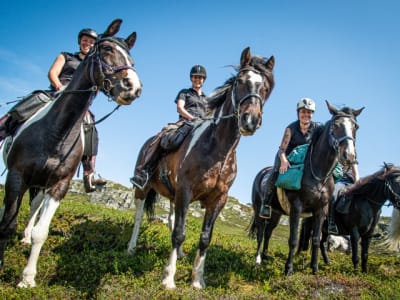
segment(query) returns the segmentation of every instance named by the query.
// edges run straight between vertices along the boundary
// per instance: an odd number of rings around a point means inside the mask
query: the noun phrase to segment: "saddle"
[[[179,121],[176,123],[170,123],[162,130],[160,140],[160,144],[161,148],[167,152],[171,152],[177,150],[182,143],[186,137],[191,131],[193,128],[193,124],[185,121]]]

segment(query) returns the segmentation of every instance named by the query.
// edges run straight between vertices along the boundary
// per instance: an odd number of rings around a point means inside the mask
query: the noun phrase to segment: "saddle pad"
[[[285,192],[283,188],[277,187],[277,192],[278,200],[282,208],[286,215],[290,215],[290,209],[291,205]],[[301,216],[303,218],[307,218],[312,216],[312,213],[302,213]]]

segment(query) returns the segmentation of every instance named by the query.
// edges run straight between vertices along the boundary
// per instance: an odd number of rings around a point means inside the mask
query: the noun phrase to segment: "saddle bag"
[[[42,107],[53,99],[51,95],[46,92],[41,90],[37,90],[25,97],[18,103],[14,107],[13,106],[9,112],[13,121],[20,123],[25,121],[35,114]]]
[[[294,164],[289,167],[285,173],[279,173],[279,174],[275,183],[275,186],[285,189],[290,190],[299,190],[301,187],[302,175],[303,177],[304,164]]]

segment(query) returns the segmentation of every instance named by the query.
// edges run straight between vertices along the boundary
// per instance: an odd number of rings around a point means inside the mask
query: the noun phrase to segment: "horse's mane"
[[[364,177],[354,184],[347,190],[346,195],[353,194],[360,194],[371,193],[371,186],[377,184],[375,183],[381,182],[389,178],[396,177],[400,176],[400,168],[391,164],[385,164],[381,169],[374,173],[370,175]]]

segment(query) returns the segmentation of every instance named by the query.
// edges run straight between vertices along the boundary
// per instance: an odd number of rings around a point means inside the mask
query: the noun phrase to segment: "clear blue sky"
[[[100,141],[97,171],[104,177],[128,186],[140,147],[147,138],[157,133],[164,125],[177,119],[174,100],[179,89],[190,86],[188,73],[193,64],[202,64],[207,68],[208,76],[204,89],[208,94],[233,74],[233,69],[225,66],[239,63],[241,51],[249,45],[253,54],[267,56],[274,55],[276,60],[275,71],[276,86],[264,108],[263,125],[254,136],[242,138],[237,150],[238,174],[229,194],[244,203],[250,202],[252,181],[260,168],[272,164],[285,127],[296,118],[295,104],[302,97],[314,98],[318,106],[313,120],[323,122],[330,118],[324,99],[339,107],[346,105],[355,108],[366,107],[360,116],[357,145],[360,172],[362,177],[379,170],[384,161],[399,164],[400,139],[398,138],[400,98],[400,1],[347,0],[327,1],[234,1],[172,1],[124,1],[75,1],[14,1],[5,1],[0,7],[0,31],[2,39],[0,45],[0,114],[6,113],[11,108],[3,103],[25,95],[36,89],[48,88],[47,70],[60,51],[78,51],[77,34],[81,28],[90,27],[102,33],[114,18],[124,19],[119,36],[125,37],[135,30],[139,36],[131,53],[136,62],[136,68],[144,85],[142,96],[129,107],[124,107],[98,126]],[[100,118],[116,106],[101,95],[96,98],[91,110]],[[392,207],[383,209],[386,216],[391,214]],[[3,174],[0,183],[6,180]]]

